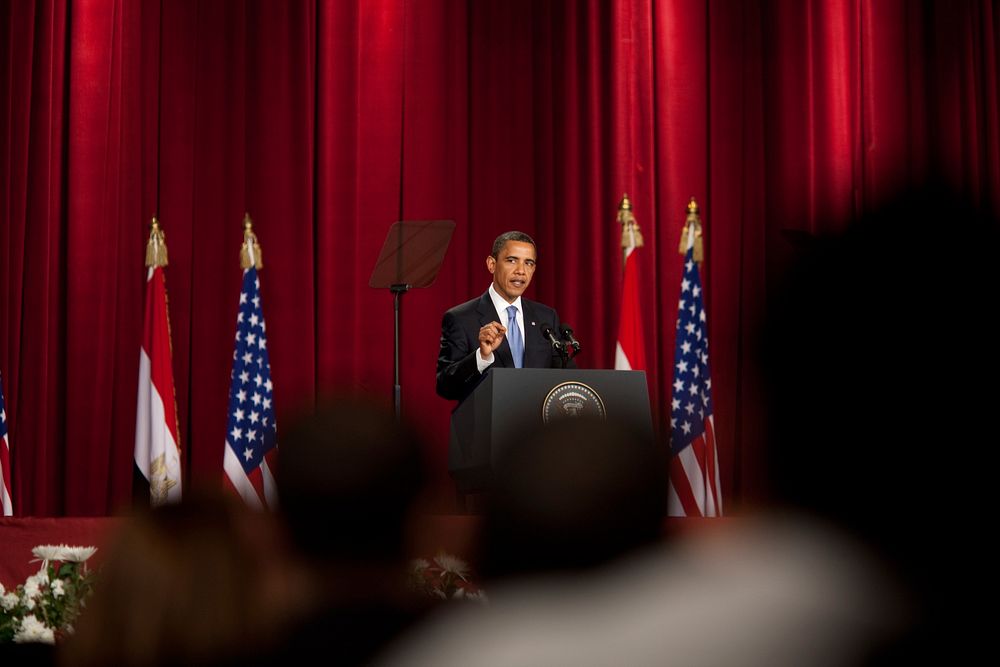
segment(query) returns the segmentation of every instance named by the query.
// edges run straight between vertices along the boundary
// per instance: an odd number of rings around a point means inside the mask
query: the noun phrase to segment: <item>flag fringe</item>
[[[244,241],[241,247],[240,254],[240,260],[241,268],[246,269],[253,267],[259,270],[263,268],[262,259],[262,249],[252,228],[252,221],[249,213],[246,213],[243,221],[244,231]]]
[[[679,254],[686,255],[689,244],[689,235],[692,228],[694,232],[694,245],[693,258],[698,265],[702,264],[704,260],[704,252],[702,234],[702,223],[699,214],[699,208],[694,197],[692,196],[687,206],[687,216],[680,239],[679,248]]]
[[[149,237],[146,248],[145,266],[154,268],[161,267],[166,267],[168,264],[168,256],[167,247],[165,243],[165,234],[160,227],[158,219],[155,215],[151,220]]]
[[[625,192],[620,203],[617,218],[618,223],[622,224],[621,246],[624,251],[630,248],[638,248],[644,246],[644,240],[638,225],[632,213],[631,201]]]

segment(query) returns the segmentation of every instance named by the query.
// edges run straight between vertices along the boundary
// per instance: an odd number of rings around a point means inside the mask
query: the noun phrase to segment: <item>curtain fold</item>
[[[529,297],[554,305],[586,346],[582,367],[612,368],[622,278],[615,207],[627,191],[646,240],[641,273],[650,393],[660,427],[667,416],[681,258],[676,249],[689,196],[698,199],[706,227],[705,287],[723,487],[728,507],[767,495],[756,340],[769,287],[795,252],[789,232],[836,232],[902,188],[939,176],[975,203],[1000,216],[999,12],[990,0],[951,2],[749,0],[632,0],[565,2],[438,0],[309,1],[247,0],[26,0],[0,4],[0,149],[0,370],[4,375],[18,513],[29,515],[100,515],[128,503],[144,276],[142,256],[149,218],[157,213],[167,234],[171,263],[166,273],[186,487],[219,483],[240,272],[237,260],[243,214],[249,211],[265,254],[261,278],[279,426],[324,393],[368,393],[392,401],[392,298],[366,285],[388,227],[394,220],[453,219],[457,229],[437,282],[403,297],[402,379],[404,412],[432,444],[432,460],[444,481],[450,405],[432,392],[440,317],[446,308],[479,295],[490,283],[484,263],[494,236],[511,228],[526,231],[538,240],[539,266]]]
[[[7,93],[0,115],[5,170],[0,181],[2,222],[1,227],[3,288],[0,292],[2,331],[0,342],[12,454],[14,510],[19,514],[59,514],[66,511],[62,457],[66,447],[67,396],[63,389],[66,370],[66,185],[68,81],[68,28],[66,8],[43,2],[4,3],[1,8],[3,41],[0,89]]]

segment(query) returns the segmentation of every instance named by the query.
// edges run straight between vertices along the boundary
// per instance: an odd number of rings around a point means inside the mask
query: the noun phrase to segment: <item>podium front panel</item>
[[[503,369],[487,370],[487,376],[470,396],[456,408],[452,415],[449,457],[449,469],[460,491],[466,493],[486,490],[492,477],[492,468],[507,446],[525,434],[543,427],[547,420],[603,412],[604,418],[621,423],[654,446],[646,377],[643,371],[586,370],[580,369]]]

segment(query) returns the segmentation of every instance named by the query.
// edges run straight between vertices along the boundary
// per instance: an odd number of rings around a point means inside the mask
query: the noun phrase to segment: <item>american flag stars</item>
[[[671,448],[672,458],[670,468],[671,489],[669,499],[670,515],[675,516],[713,516],[722,514],[722,500],[719,486],[717,455],[715,443],[706,322],[699,271],[690,246],[686,255],[678,303],[673,390],[671,400]]]
[[[226,470],[230,480],[247,502],[255,505],[254,495],[260,503],[270,506],[269,489],[273,480],[268,462],[276,453],[277,447],[271,369],[268,356],[265,320],[261,307],[260,282],[256,268],[245,269],[239,301],[228,414]]]

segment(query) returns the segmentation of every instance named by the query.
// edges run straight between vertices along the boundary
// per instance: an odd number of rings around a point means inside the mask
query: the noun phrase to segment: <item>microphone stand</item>
[[[573,331],[570,327],[563,325],[560,332],[563,339],[561,346],[562,350],[563,364],[564,369],[568,361],[575,358],[581,351],[581,345],[573,336]]]
[[[550,342],[552,347],[559,355],[562,369],[566,368],[569,358],[565,345],[555,337],[555,333],[548,324],[543,324],[541,327],[541,332]]]
[[[561,369],[566,369],[569,359],[571,358],[563,345],[560,345],[557,349],[559,353],[561,364]]]

